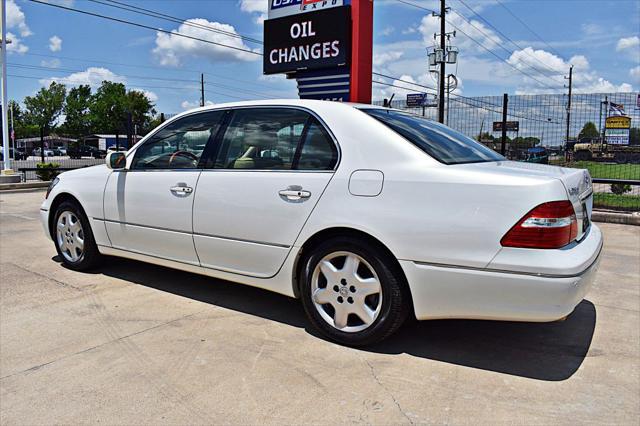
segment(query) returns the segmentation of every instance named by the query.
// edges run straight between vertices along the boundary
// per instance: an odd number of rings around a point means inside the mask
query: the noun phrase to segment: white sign
[[[103,151],[106,150],[106,139],[104,138],[99,138],[98,143],[98,149]]]
[[[345,4],[350,4],[350,0],[269,0],[265,0],[269,2],[268,19],[276,18],[303,13],[315,11],[323,9],[341,6]]]
[[[616,145],[629,145],[629,129],[605,129],[605,140],[607,144]]]

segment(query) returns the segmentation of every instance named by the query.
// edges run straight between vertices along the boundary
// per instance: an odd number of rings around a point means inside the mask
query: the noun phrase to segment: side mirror
[[[115,152],[109,152],[106,157],[106,163],[107,167],[113,170],[124,170],[126,166],[126,155],[122,152],[117,151]]]

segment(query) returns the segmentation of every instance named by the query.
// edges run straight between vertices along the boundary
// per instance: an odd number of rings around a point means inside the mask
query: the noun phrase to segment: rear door
[[[104,195],[104,219],[109,238],[114,248],[121,249],[195,265],[199,264],[192,239],[192,208],[196,187],[202,166],[200,162],[205,147],[209,141],[214,139],[225,111],[208,111],[182,117],[161,129],[136,150],[127,170],[115,171],[109,176]]]
[[[333,175],[338,159],[338,148],[329,133],[315,116],[302,109],[282,107],[262,107],[258,108],[241,108],[234,111],[209,165],[201,174],[194,203],[194,242],[202,266],[251,276],[268,277],[275,275],[283,263],[295,240]]]

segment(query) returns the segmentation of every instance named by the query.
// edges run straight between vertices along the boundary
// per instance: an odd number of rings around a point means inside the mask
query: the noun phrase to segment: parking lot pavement
[[[605,250],[595,286],[566,322],[541,324],[458,321],[413,322],[404,326],[398,335],[372,348],[353,349],[326,342],[310,331],[299,302],[261,290],[113,257],[94,273],[78,273],[63,268],[56,259],[54,246],[43,234],[37,215],[43,192],[0,193],[0,423],[4,425],[54,423],[151,424],[240,423],[244,424],[357,423],[390,424],[417,423],[482,424],[638,424],[640,409],[640,227],[600,224],[605,236]]]

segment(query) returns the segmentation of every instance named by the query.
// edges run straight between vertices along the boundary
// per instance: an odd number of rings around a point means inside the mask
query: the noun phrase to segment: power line
[[[178,23],[216,33],[254,43],[262,45],[262,41],[257,39],[241,35],[240,34],[215,28],[211,26],[197,23],[189,21],[186,19],[173,16],[167,14],[117,1],[113,0],[108,0],[104,1],[100,0],[88,0],[88,1],[114,8],[128,11],[162,20]]]
[[[560,57],[562,56],[560,53],[551,46],[539,35],[532,29],[530,27],[505,5],[499,0],[495,1],[501,6],[513,17],[524,26],[535,36],[551,50]]]
[[[96,59],[79,58],[64,56],[29,52],[25,52],[24,55],[41,57],[74,61],[78,62],[100,64],[144,69],[161,70],[164,72],[190,72],[199,74],[202,71],[191,69],[174,69],[157,66],[145,65],[138,65],[127,63],[107,61]],[[249,81],[211,73],[209,72],[204,72],[205,76],[233,81],[244,84],[249,84],[254,86],[271,90],[272,88],[268,86]]]
[[[505,63],[518,72],[528,77],[537,82],[544,87],[551,88],[549,89],[555,90],[558,88],[550,86],[534,77],[530,74],[524,71],[510,63],[485,46],[480,42],[468,34],[463,30],[450,21],[446,21],[453,27],[471,40],[486,51],[501,61]],[[435,12],[432,10],[413,3],[403,0],[396,0],[398,2],[412,6],[416,8],[431,12]]]
[[[222,43],[203,39],[196,37],[151,26],[130,21],[96,13],[74,8],[52,3],[48,3],[42,0],[28,0],[32,2],[52,7],[100,18],[129,25],[164,33],[202,42],[227,48],[259,56],[262,56],[262,53],[247,49],[229,45]]]
[[[524,53],[542,65],[546,70],[550,71],[554,74],[560,74],[560,72],[551,68],[550,68],[539,59],[528,52],[522,47],[510,38],[481,15],[469,6],[467,4],[464,0],[457,0],[472,13],[488,25],[517,48]],[[487,37],[490,37],[483,30],[475,26],[471,21],[467,19],[457,11],[454,12]],[[510,55],[514,53],[508,49],[501,45],[500,46],[501,48],[507,51]],[[536,67],[530,66],[530,68],[542,74]]]

